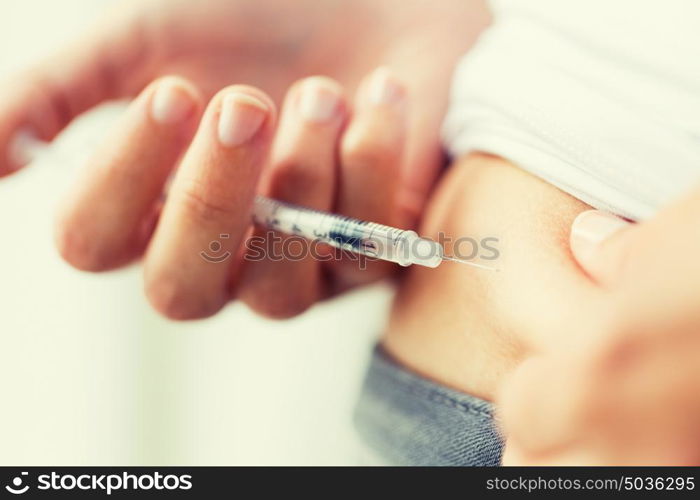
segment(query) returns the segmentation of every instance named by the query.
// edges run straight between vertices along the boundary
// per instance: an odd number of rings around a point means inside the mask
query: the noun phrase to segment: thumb
[[[622,268],[630,245],[631,235],[635,226],[625,220],[608,213],[597,210],[589,210],[578,215],[571,225],[570,244],[573,255],[579,264],[593,280],[603,285],[614,283]]]
[[[58,52],[43,62],[19,74],[7,82],[0,82],[0,177],[9,174],[22,167],[29,160],[21,154],[22,144],[28,136],[47,141],[52,140],[74,117],[105,100],[133,95],[146,82],[145,75],[141,74],[143,48],[139,42],[143,37],[134,36],[136,32],[135,27],[112,25],[98,26],[71,45]]]

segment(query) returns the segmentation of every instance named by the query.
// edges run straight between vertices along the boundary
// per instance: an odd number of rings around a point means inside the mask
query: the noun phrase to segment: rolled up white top
[[[443,138],[453,156],[479,150],[501,156],[595,207],[637,220],[653,214],[660,206],[700,181],[700,2],[693,0],[668,0],[663,2],[644,0],[494,0],[494,23],[456,68],[448,113],[444,125]]]

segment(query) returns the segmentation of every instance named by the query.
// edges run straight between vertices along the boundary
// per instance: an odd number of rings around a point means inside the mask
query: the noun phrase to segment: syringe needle
[[[466,260],[459,259],[452,257],[442,255],[442,259],[445,260],[451,261],[468,265],[482,269],[496,272],[500,271],[496,268],[479,264]]]

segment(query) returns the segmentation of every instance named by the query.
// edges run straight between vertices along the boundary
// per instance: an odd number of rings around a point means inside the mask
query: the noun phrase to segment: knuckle
[[[152,307],[161,315],[171,320],[180,321],[203,319],[215,314],[225,305],[223,300],[212,300],[203,294],[191,293],[175,279],[171,277],[159,277],[147,277],[144,284],[145,294]]]
[[[206,222],[217,222],[228,218],[236,211],[234,200],[227,200],[222,197],[216,196],[197,185],[193,185],[181,192],[178,202],[182,204],[185,211],[189,215],[199,221]]]

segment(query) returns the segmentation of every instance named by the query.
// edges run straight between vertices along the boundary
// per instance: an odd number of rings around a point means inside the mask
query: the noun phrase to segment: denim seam
[[[492,419],[492,415],[489,412],[475,408],[468,403],[462,402],[433,389],[428,389],[411,386],[406,388],[412,393],[417,396],[422,397],[429,401],[446,407],[455,409],[464,413],[469,414],[490,420]]]

